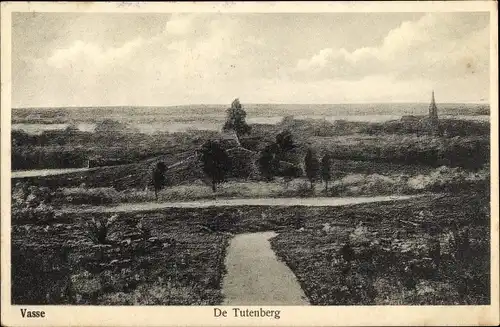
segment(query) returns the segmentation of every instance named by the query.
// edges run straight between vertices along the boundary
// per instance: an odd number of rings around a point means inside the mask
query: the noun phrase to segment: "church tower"
[[[429,119],[432,121],[436,121],[436,123],[438,119],[437,108],[435,101],[435,98],[434,91],[432,91],[432,95],[431,102],[429,108]]]
[[[428,115],[430,131],[433,134],[438,134],[439,132],[439,122],[438,118],[437,107],[435,102],[435,98],[434,91],[432,91],[432,95],[431,102],[429,106],[429,117]]]

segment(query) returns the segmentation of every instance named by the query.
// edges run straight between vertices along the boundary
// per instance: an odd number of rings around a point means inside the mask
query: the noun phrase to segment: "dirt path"
[[[87,207],[75,206],[62,209],[61,212],[76,212],[81,213],[104,212],[118,212],[147,211],[168,208],[196,208],[217,207],[240,206],[333,206],[338,206],[363,203],[404,200],[415,196],[379,196],[377,197],[353,197],[337,198],[325,197],[303,198],[257,198],[235,199],[203,200],[184,202],[167,202],[125,203],[114,206],[95,206]]]
[[[33,170],[11,171],[11,179],[16,179],[34,177],[40,177],[58,175],[71,174],[69,173],[82,172],[96,170],[96,168],[66,168],[62,169],[45,169]]]
[[[279,261],[270,246],[269,239],[275,236],[275,232],[260,232],[262,233],[240,234],[235,236],[230,243],[225,262],[227,273],[224,279],[222,292],[225,298],[224,305],[309,305],[308,301],[293,273],[283,262]]]

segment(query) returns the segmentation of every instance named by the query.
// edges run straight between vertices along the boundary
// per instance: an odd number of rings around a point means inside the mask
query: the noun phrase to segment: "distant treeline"
[[[372,135],[395,134],[404,134],[427,135],[429,130],[429,122],[425,117],[413,116],[406,116],[401,119],[384,122],[360,122],[341,120],[337,120],[332,122],[324,120],[297,120],[290,117],[284,119],[281,125],[291,130],[307,134],[324,137],[341,135],[362,134]],[[473,121],[453,119],[439,119],[439,129],[443,137],[467,136],[478,135],[490,135],[490,126],[489,122]]]
[[[490,161],[490,146],[488,140],[476,140],[471,142],[467,140],[462,139],[460,140],[455,140],[443,146],[434,146],[430,144],[409,144],[405,146],[392,146],[389,144],[378,147],[349,146],[345,145],[332,147],[330,151],[334,158],[362,161],[373,161],[406,164],[419,164],[434,167],[444,166],[453,167],[461,167],[469,169],[478,169],[482,167]]]

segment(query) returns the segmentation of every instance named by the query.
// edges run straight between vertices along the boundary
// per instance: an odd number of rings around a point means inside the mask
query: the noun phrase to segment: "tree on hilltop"
[[[246,117],[246,113],[237,97],[232,103],[230,108],[227,109],[227,118],[225,123],[223,127],[223,131],[229,131],[234,130],[239,140],[239,138],[243,135],[250,133],[251,128],[245,121]]]

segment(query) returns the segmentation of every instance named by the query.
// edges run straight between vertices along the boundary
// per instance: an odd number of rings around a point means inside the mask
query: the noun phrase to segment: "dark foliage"
[[[285,130],[276,135],[276,140],[277,150],[278,154],[283,154],[292,151],[296,149],[296,145],[294,142],[293,137],[290,131],[289,130]]]
[[[314,182],[317,180],[320,168],[320,164],[315,154],[312,149],[308,149],[305,158],[305,167],[306,175],[309,180],[311,184],[311,188],[315,187],[314,186]]]
[[[227,118],[222,130],[227,131],[234,130],[239,138],[243,135],[250,133],[251,127],[247,124],[245,120],[246,116],[246,112],[242,107],[239,101],[239,99],[235,99],[232,103],[230,108],[227,109]]]
[[[155,194],[156,199],[158,199],[158,193],[166,184],[165,171],[166,173],[167,168],[166,164],[163,162],[158,162],[156,165],[155,169],[153,171],[152,178]]]
[[[274,145],[267,145],[261,153],[259,160],[258,158],[258,163],[259,167],[262,177],[268,181],[271,181],[274,177],[276,173],[278,166],[278,161],[274,149]]]
[[[210,178],[212,185],[212,189],[215,193],[217,184],[224,182],[227,172],[230,171],[230,159],[227,153],[221,146],[217,141],[210,140],[205,143],[202,147],[200,153],[200,157],[203,168],[203,172]]]
[[[322,179],[325,183],[325,191],[328,191],[328,183],[331,179],[331,168],[332,164],[330,155],[327,152],[323,157],[321,161],[321,177]]]

